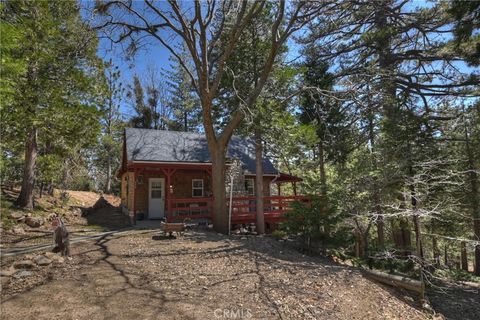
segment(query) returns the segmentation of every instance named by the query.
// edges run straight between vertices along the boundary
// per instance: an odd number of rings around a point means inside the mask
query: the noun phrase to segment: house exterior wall
[[[152,170],[150,169],[143,173],[138,173],[138,176],[141,176],[142,184],[137,184],[135,196],[136,212],[145,214],[145,217],[148,217],[148,194],[149,178],[165,178],[165,198],[192,198],[192,179],[203,179],[204,193],[204,197],[211,196],[211,180],[208,174],[203,170],[178,170],[173,174],[171,183],[169,184],[173,186],[173,193],[166,195],[170,191],[165,174],[160,170]],[[129,210],[133,210],[133,188],[132,186],[131,198]],[[131,181],[133,181],[133,173],[132,174]]]
[[[146,218],[148,216],[149,188],[149,178],[162,178],[167,179],[161,170],[157,170],[150,172],[150,171],[142,173],[136,174],[141,177],[141,184],[137,184],[137,188],[135,196],[136,208],[136,213],[144,213]],[[165,184],[165,196],[168,188]]]
[[[270,185],[272,181],[275,177],[271,176],[264,176],[263,179],[263,192],[264,196],[271,196]],[[255,185],[256,181],[256,176],[252,175],[247,175],[246,174],[245,179],[253,179]]]
[[[174,174],[172,178],[173,182],[173,198],[193,198],[192,193],[192,179],[203,179],[204,187],[204,197],[210,197],[212,194],[211,179],[207,172],[203,170],[177,170]]]
[[[133,211],[133,182],[134,176],[133,172],[126,172],[122,174],[121,179],[121,205],[129,211]]]
[[[149,186],[149,178],[165,178],[165,194],[166,198],[194,198],[192,195],[192,179],[203,179],[204,185],[204,197],[212,197],[212,185],[210,175],[204,170],[176,170],[171,179],[170,185],[172,185],[173,193],[166,195],[170,190],[163,171],[147,167],[143,173],[137,173],[137,176],[140,176],[141,183],[137,184],[135,198],[135,208],[137,213],[144,213],[148,218]],[[129,212],[133,214],[134,207],[133,203],[134,199],[134,172],[127,172],[122,174],[121,187],[121,196],[122,204]],[[270,176],[264,176],[264,196],[270,196],[270,184],[274,177]],[[245,179],[253,179],[255,182],[255,176],[245,176]]]

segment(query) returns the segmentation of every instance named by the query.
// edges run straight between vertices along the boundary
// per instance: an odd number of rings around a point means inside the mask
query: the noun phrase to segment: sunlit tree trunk
[[[22,208],[29,209],[33,209],[34,203],[33,199],[34,193],[35,174],[35,170],[37,155],[37,131],[36,127],[33,127],[30,132],[26,141],[25,160],[24,168],[21,191],[17,200],[16,205]]]
[[[263,192],[264,187],[263,182],[263,163],[262,159],[263,155],[262,140],[261,128],[256,128],[254,133],[255,137],[255,150],[256,160],[255,158],[256,166],[256,189],[255,187],[256,195],[256,229],[259,235],[265,233],[264,209]]]

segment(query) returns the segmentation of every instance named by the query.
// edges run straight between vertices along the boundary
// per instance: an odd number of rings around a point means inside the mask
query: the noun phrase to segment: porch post
[[[170,177],[169,170],[165,170],[167,171],[164,171],[166,178],[166,188],[165,186],[166,192],[166,198],[165,196],[166,202],[166,210],[165,217],[167,222],[168,220],[168,216],[170,213],[171,208],[170,207]]]
[[[278,196],[280,197],[281,195],[281,184],[279,183],[277,183]],[[278,200],[279,208],[278,206],[279,210],[281,210],[284,208],[281,205],[282,201],[283,200],[279,198]]]
[[[166,202],[166,219],[168,222],[168,217],[171,212],[171,204],[170,197],[171,199],[170,190],[170,184],[172,183],[171,178],[176,170],[177,169],[163,169],[162,167],[162,172],[163,172],[166,178],[165,180],[166,188],[165,186],[166,192],[165,200]]]
[[[137,169],[134,169],[133,189],[133,224],[136,225],[136,199],[137,181]]]

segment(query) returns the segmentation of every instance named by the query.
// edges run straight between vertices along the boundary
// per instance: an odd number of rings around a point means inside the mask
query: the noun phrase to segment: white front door
[[[165,217],[165,178],[150,178],[149,181],[149,219],[157,219]]]

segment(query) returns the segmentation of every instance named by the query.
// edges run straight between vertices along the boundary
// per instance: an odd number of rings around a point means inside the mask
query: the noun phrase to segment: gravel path
[[[336,265],[324,259],[308,257],[284,247],[281,243],[269,238],[249,237],[238,238],[222,236],[212,232],[192,232],[177,239],[166,239],[153,233],[134,234],[116,238],[108,236],[91,243],[84,243],[73,247],[73,259],[62,265],[54,265],[33,271],[35,275],[29,278],[13,279],[2,290],[1,319],[243,319],[427,319],[427,315],[406,303],[403,296],[388,288],[365,279],[355,269]]]

